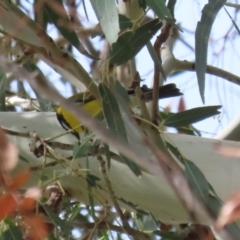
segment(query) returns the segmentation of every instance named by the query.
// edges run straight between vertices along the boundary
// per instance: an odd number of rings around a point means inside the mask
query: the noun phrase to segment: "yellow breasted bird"
[[[101,116],[102,110],[102,106],[101,101],[97,99],[92,95],[88,92],[83,92],[85,93],[79,93],[69,98],[79,104],[79,106],[83,106],[86,111],[91,115],[97,117]],[[80,133],[84,132],[84,128],[78,120],[70,113],[65,109],[60,106],[59,105],[56,112],[57,118],[62,127],[66,130],[74,129],[72,133],[78,140],[80,139],[79,134]],[[176,86],[175,84],[169,84],[159,87],[159,99],[161,99],[183,95],[180,91]],[[142,92],[144,96],[144,100],[147,102],[152,100],[152,89],[150,89],[145,86],[143,87],[142,88]],[[134,96],[134,90],[128,90],[128,95],[130,96]]]

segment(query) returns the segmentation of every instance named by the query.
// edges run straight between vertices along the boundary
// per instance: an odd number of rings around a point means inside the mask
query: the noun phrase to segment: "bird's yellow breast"
[[[57,112],[57,115],[60,116],[61,120],[58,121],[60,121],[62,126],[64,125],[67,126],[63,128],[68,129],[75,129],[75,131],[80,133],[84,132],[84,130],[82,126],[82,123],[79,121],[70,113],[65,109],[61,107],[59,107],[56,112]],[[97,116],[101,113],[102,109],[102,106],[100,101],[95,99],[86,103],[85,102],[83,106],[81,102],[81,104],[85,110],[86,111],[92,116]]]

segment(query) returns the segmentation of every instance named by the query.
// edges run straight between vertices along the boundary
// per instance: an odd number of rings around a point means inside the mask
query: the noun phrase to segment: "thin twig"
[[[116,199],[114,192],[112,188],[111,183],[107,175],[105,166],[105,162],[102,157],[103,156],[98,155],[97,158],[100,164],[100,168],[109,194],[115,208],[122,222],[124,227],[130,227],[129,224],[126,219]]]
[[[165,76],[161,76],[159,69],[155,63],[154,66],[154,70],[153,89],[153,93],[152,108],[152,112],[151,119],[152,117],[152,122],[156,124],[157,122],[159,110],[158,99],[159,101],[159,86],[163,84],[163,77]],[[167,23],[166,23],[164,27],[162,29],[161,33],[157,38],[154,44],[154,48],[157,55],[160,60],[161,58],[160,53],[160,49],[162,45],[167,39],[169,35],[171,27],[171,25]]]
[[[222,78],[230,82],[235,84],[240,85],[240,77],[236,75],[224,70],[220,68],[215,67],[210,65],[207,65],[206,68],[206,73]],[[190,62],[185,60],[183,61],[177,60],[179,59],[174,59],[174,63],[173,61],[174,67],[172,73],[174,72],[181,71],[196,71],[195,64],[195,62]]]

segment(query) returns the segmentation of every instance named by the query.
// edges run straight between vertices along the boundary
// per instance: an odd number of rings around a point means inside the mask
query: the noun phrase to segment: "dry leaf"
[[[12,190],[10,191],[16,190],[23,186],[28,180],[30,176],[30,174],[31,174],[29,170],[25,170],[27,171],[24,171],[20,173],[16,176],[11,179],[11,183],[8,186],[8,190]]]
[[[7,193],[1,197],[0,200],[0,221],[2,220],[6,217],[11,215],[17,208],[17,196],[15,196],[11,193]]]
[[[13,143],[9,142],[6,135],[4,131],[0,128],[0,140],[1,138],[0,145],[0,168],[3,173],[3,171],[7,172],[13,169],[16,165],[18,161],[18,151],[16,147]]]
[[[26,231],[29,239],[34,240],[42,240],[46,238],[48,234],[48,228],[46,224],[40,216],[36,216],[32,215],[33,216],[23,216],[23,220],[26,225]]]

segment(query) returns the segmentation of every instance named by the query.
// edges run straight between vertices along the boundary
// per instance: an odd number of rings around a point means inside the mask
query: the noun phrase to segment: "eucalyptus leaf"
[[[6,111],[5,99],[5,95],[7,94],[5,94],[7,87],[7,78],[5,73],[0,67],[0,111]]]
[[[126,90],[119,81],[113,80],[114,82],[114,89],[122,98],[127,104],[130,104],[130,98],[128,92]]]
[[[120,65],[126,62],[130,59],[134,57],[150,40],[157,32],[161,28],[162,24],[159,20],[160,19],[155,19],[141,26],[134,31],[130,30],[123,33],[119,36],[117,42],[113,44],[112,45],[109,54],[109,58],[110,62],[116,64],[116,65]]]
[[[65,231],[66,233],[70,231],[71,229],[71,228],[67,221],[63,220],[54,212],[47,206],[43,204],[44,205],[42,205],[45,211],[49,217],[54,223],[54,224],[62,229],[62,231]]]
[[[91,3],[97,17],[100,23],[102,30],[104,33],[109,43],[112,44],[117,41],[119,31],[120,31],[118,15],[117,7],[115,1],[116,0],[100,0],[102,1],[96,0],[90,0]]]
[[[97,187],[98,186],[97,181],[98,181],[102,180],[96,176],[92,174],[87,174],[86,176],[86,180],[88,184],[88,185],[90,188],[95,187]]]
[[[74,46],[78,49],[79,49],[80,42],[77,35],[74,31],[67,27],[67,24],[71,24],[71,22],[65,9],[63,5],[63,4],[62,0],[54,0],[53,3],[55,2],[57,9],[54,8],[50,6],[46,3],[44,5],[45,11],[48,17],[48,22],[54,24],[63,36],[64,37]]]
[[[103,112],[108,126],[110,130],[114,132],[117,136],[127,141],[127,135],[123,120],[120,111],[118,103],[115,97],[109,88],[105,85],[101,83],[99,86],[99,92],[102,99]],[[120,155],[127,165],[133,172],[135,175],[139,176],[141,175],[141,171],[137,164],[135,163],[131,160],[124,156],[120,154]]]
[[[162,62],[160,58],[159,60],[159,57],[158,57],[156,52],[152,45],[153,44],[149,41],[146,46],[147,46],[148,51],[155,65],[162,75],[165,80],[166,78],[166,76],[164,70],[162,66]]]
[[[131,28],[133,25],[132,21],[127,17],[125,15],[119,14],[119,22],[120,30],[123,30]]]
[[[23,235],[20,229],[12,223],[11,223],[9,224],[8,225],[8,229],[2,233],[1,234],[1,239],[4,240],[24,240]]]
[[[147,5],[149,6],[160,19],[171,18],[172,18],[172,16],[169,10],[166,5],[164,0],[146,0]]]
[[[46,15],[49,23],[53,23],[62,35],[63,37],[67,39],[69,43],[70,43],[78,50],[83,54],[93,59],[98,59],[87,52],[87,51],[82,44],[79,39],[75,31],[71,29],[68,25],[72,26],[72,24],[64,7],[63,2],[62,0],[51,0],[51,2],[55,3],[55,8],[54,5],[50,5],[47,3],[44,4],[44,16]]]
[[[218,105],[219,106],[213,106],[201,107],[195,108],[181,112],[173,114],[164,121],[164,125],[166,126],[177,127],[188,126],[186,125],[192,124],[205,119],[219,114],[221,112],[217,111],[222,107]]]
[[[198,82],[199,89],[202,101],[205,102],[204,92],[205,90],[205,76],[207,61],[207,52],[208,42],[211,31],[212,26],[217,14],[222,7],[223,7],[226,2],[226,0],[209,0],[207,4],[203,7],[201,19],[198,23],[195,35],[195,51],[196,71]]]
[[[185,175],[194,193],[198,196],[205,199],[206,198],[208,197],[210,191],[210,187],[208,181],[200,170],[192,161],[186,160],[184,161],[185,169]]]

